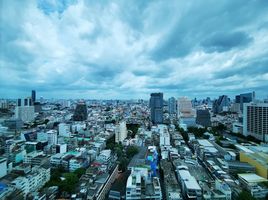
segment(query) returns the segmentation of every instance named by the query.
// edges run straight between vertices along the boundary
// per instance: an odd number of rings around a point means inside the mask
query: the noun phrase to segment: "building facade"
[[[150,102],[151,118],[152,123],[155,124],[159,124],[163,123],[163,93],[152,93],[151,95]]]
[[[250,135],[257,139],[265,142],[268,141],[268,103],[256,103],[250,102],[252,103],[246,103],[244,104],[243,121],[243,135],[247,136]]]

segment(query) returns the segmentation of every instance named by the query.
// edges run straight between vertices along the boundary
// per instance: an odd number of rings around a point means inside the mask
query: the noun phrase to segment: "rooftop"
[[[268,181],[268,180],[262,177],[257,175],[258,174],[251,173],[247,173],[249,174],[238,174],[238,177],[244,180],[249,183],[256,183]]]

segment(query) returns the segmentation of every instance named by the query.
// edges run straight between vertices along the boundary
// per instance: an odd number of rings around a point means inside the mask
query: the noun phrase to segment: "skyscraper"
[[[168,108],[169,114],[175,114],[176,112],[176,99],[173,97],[172,97],[168,99]]]
[[[252,102],[255,98],[255,93],[254,91],[251,93],[246,93],[238,95],[235,97],[235,102],[240,104],[240,110],[243,111],[243,105],[244,103],[248,103]]]
[[[73,120],[76,121],[82,121],[87,120],[88,115],[87,112],[87,106],[85,102],[83,101],[79,101],[81,102],[78,102],[73,116]]]
[[[244,106],[243,111],[244,109],[243,118],[243,134],[246,136],[250,135],[262,141],[267,142],[268,140],[268,103],[256,103],[250,102],[252,103],[245,103]]]
[[[152,93],[151,95],[150,102],[151,118],[152,123],[155,124],[159,124],[163,123],[163,93]]]
[[[36,91],[34,90],[32,90],[31,98],[32,100],[33,105],[36,101]]]
[[[219,98],[213,102],[213,110],[214,114],[216,114],[226,111],[228,111],[230,105],[230,101],[227,95],[221,95],[223,96],[219,96]]]
[[[205,110],[197,110],[196,117],[196,123],[205,127],[207,127],[211,126],[211,120],[210,113],[208,109],[203,109]]]
[[[188,127],[197,125],[196,124],[196,115],[195,108],[194,110],[192,104],[191,100],[186,97],[180,97],[178,100],[178,107],[177,105],[178,112],[178,116],[179,122],[181,126],[186,125]]]

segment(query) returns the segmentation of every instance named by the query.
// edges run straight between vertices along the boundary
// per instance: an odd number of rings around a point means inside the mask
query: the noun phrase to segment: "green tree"
[[[248,192],[243,190],[238,196],[237,200],[257,200],[251,195],[252,194]]]
[[[126,150],[126,154],[128,158],[131,158],[140,151],[139,150],[137,147],[133,146],[129,146]]]
[[[78,168],[80,169],[76,169],[74,172],[74,174],[76,174],[79,179],[84,173],[85,175],[86,169],[84,168]]]
[[[123,172],[125,172],[127,168],[129,161],[126,157],[122,157],[119,161],[119,165],[118,169]]]

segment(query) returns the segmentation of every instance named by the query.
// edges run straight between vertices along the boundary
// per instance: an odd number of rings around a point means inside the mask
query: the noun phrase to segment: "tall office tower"
[[[223,96],[219,96],[219,98],[213,102],[213,110],[214,114],[216,114],[226,111],[228,111],[230,105],[230,101],[227,95],[221,95]]]
[[[159,124],[163,123],[163,93],[152,93],[151,95],[150,102],[151,118],[152,123],[155,124]]]
[[[32,106],[33,104],[32,105],[32,101],[31,97],[26,97],[28,98],[25,98],[23,102],[23,106]]]
[[[32,100],[33,105],[36,101],[36,91],[34,90],[32,90],[31,98]]]
[[[124,139],[127,138],[127,132],[126,121],[124,121],[120,122],[116,127],[115,132],[115,142],[120,143],[118,142],[123,142]]]
[[[176,114],[176,99],[173,97],[172,97],[168,99],[168,108],[169,114]]]
[[[87,106],[85,102],[83,101],[79,101],[81,102],[78,102],[73,116],[73,120],[76,121],[82,121],[87,120],[88,116],[87,111]]]
[[[205,110],[197,110],[196,123],[205,127],[207,127],[211,126],[211,120],[210,113],[208,109],[203,109]]]
[[[267,142],[268,140],[268,103],[256,103],[250,102],[252,103],[245,103],[244,106],[243,111],[244,109],[243,116],[243,135],[247,136],[250,135],[262,141]]]
[[[20,97],[18,100],[17,98],[17,106],[21,106],[22,105]]]
[[[254,91],[251,93],[246,93],[238,95],[235,97],[235,103],[239,103],[240,105],[240,109],[243,113],[243,104],[245,103],[249,103],[255,100],[255,93]]]

